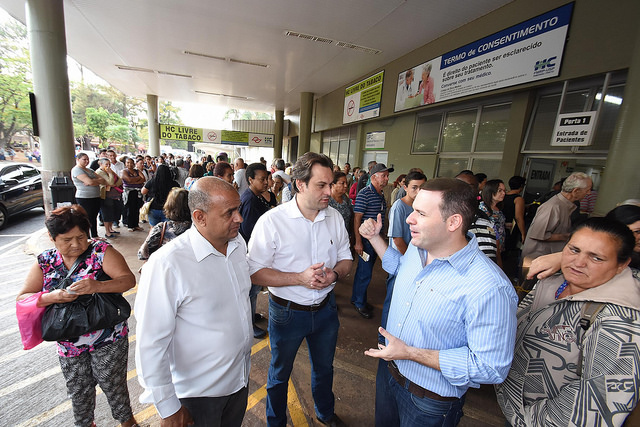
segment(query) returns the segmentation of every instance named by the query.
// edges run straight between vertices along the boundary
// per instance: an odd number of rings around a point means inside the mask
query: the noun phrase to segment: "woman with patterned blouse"
[[[135,287],[135,278],[121,254],[107,243],[89,239],[90,222],[85,210],[79,204],[55,209],[46,219],[45,224],[55,248],[44,251],[30,270],[17,299],[22,300],[35,293],[46,290],[39,298],[38,305],[42,307],[58,303],[70,303],[82,295],[98,293],[121,293]],[[93,426],[96,392],[95,387],[98,383],[106,396],[114,418],[125,427],[135,426],[127,385],[128,327],[126,320],[110,328],[93,331],[69,341],[58,341],[57,348],[61,368],[71,400],[76,426]],[[65,289],[55,289],[78,258],[84,259],[71,277],[73,283]],[[104,281],[96,281],[104,273],[111,279]]]

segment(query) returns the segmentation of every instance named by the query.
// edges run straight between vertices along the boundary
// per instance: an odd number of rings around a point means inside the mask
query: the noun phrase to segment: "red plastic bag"
[[[43,342],[42,335],[42,318],[45,311],[45,307],[38,307],[37,303],[43,292],[38,292],[20,301],[16,301],[16,313],[24,350],[28,350]]]

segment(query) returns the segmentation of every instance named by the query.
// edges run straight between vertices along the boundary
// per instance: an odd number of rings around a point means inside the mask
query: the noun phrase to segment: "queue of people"
[[[593,218],[571,224],[571,214],[593,185],[588,175],[572,173],[550,199],[539,207],[528,225],[525,220],[522,177],[511,177],[508,192],[503,181],[465,170],[453,178],[428,179],[418,167],[410,170],[386,193],[393,168],[371,161],[366,171],[339,168],[324,154],[306,153],[292,166],[277,158],[270,169],[262,162],[247,164],[240,157],[232,165],[223,154],[191,164],[182,187],[172,167],[187,169],[186,161],[126,159],[119,175],[108,155],[100,157],[95,174],[81,153],[72,174],[77,187],[76,205],[51,212],[46,224],[56,248],[39,257],[18,299],[52,288],[50,284],[66,276],[74,262],[91,247],[95,258],[89,271],[71,276],[75,282],[66,289],[43,294],[40,305],[65,303],[91,292],[124,292],[136,283],[121,254],[97,236],[96,217],[101,209],[107,238],[118,236],[112,225],[120,218],[117,203],[126,209],[127,226],[136,231],[138,212],[145,196],[150,204],[149,223],[153,227],[138,253],[144,264],[136,300],[136,369],[144,391],[140,401],[154,404],[165,425],[242,425],[247,399],[252,338],[270,337],[271,360],[267,380],[266,420],[269,426],[287,425],[288,385],[300,343],[307,341],[311,366],[311,383],[316,419],[323,425],[345,425],[335,411],[333,361],[338,339],[339,323],[334,287],[354,269],[351,303],[364,320],[376,317],[366,293],[378,256],[386,273],[386,296],[377,329],[378,345],[364,352],[377,360],[375,414],[376,426],[456,426],[462,417],[467,389],[495,383],[497,398],[509,426],[622,425],[639,401],[640,355],[640,206],[621,205],[604,218]],[[120,366],[128,329],[125,321],[107,331],[90,331],[77,339],[58,342],[60,361],[72,401],[77,425],[91,425],[93,406],[76,380],[91,385],[122,381],[118,373],[92,373],[93,359],[116,356]],[[126,425],[136,425],[121,388],[107,396],[115,418]],[[263,287],[268,288],[268,328],[264,330],[257,324],[266,319],[256,311],[256,300]],[[520,303],[513,282],[537,276],[538,280]],[[75,362],[89,364],[87,381],[76,373]],[[111,280],[98,281],[91,274],[102,267]],[[518,265],[517,274],[504,269],[503,258]]]

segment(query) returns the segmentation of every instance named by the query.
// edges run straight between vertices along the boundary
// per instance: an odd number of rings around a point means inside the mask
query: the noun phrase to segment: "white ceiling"
[[[64,0],[68,53],[72,58],[127,95],[145,98],[147,94],[156,94],[162,100],[189,102],[268,112],[283,110],[287,114],[300,108],[300,92],[311,92],[321,96],[357,79],[393,60],[507,3],[512,0],[180,0]],[[284,37],[287,30],[318,36],[380,50],[378,55],[297,38]],[[0,6],[21,22],[25,23],[25,0],[0,0]],[[188,55],[184,51],[269,65],[267,68]],[[192,78],[118,69],[115,65],[120,65],[188,75]],[[208,92],[250,98],[249,100],[199,94],[195,91]]]

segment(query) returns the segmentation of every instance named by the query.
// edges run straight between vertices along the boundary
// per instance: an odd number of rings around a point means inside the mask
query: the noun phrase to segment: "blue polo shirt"
[[[373,185],[371,184],[361,190],[357,195],[354,209],[354,213],[363,213],[362,222],[370,218],[376,220],[379,213],[382,214],[383,223],[385,220],[386,202],[382,194],[378,193]]]

